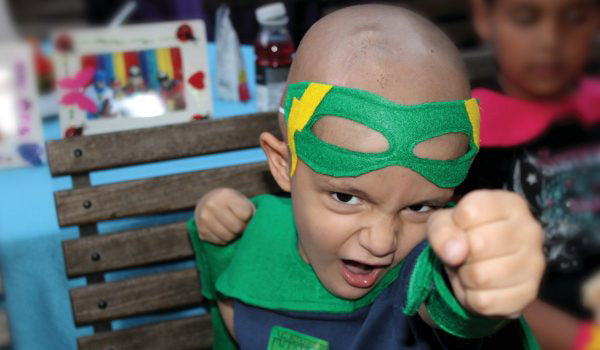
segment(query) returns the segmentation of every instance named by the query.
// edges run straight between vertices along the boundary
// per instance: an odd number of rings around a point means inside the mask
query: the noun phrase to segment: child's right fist
[[[543,233],[540,225],[531,214],[527,202],[517,194],[499,190],[478,190],[470,193],[463,197],[454,208],[436,211],[429,219],[427,235],[433,249],[443,262],[455,295],[458,301],[471,311],[488,316],[517,317],[536,298],[545,267],[545,261],[542,248],[543,240]]]
[[[254,205],[246,197],[236,190],[228,188],[220,188],[211,191],[204,195],[198,202],[196,206],[194,216],[200,239],[215,244],[225,245],[236,238],[243,233],[247,223],[253,215],[255,211]]]

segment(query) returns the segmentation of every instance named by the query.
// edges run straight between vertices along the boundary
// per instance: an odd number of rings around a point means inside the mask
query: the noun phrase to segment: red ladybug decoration
[[[192,120],[203,120],[208,119],[208,116],[199,114],[197,114],[192,117]]]
[[[56,40],[55,45],[58,50],[59,51],[63,52],[67,52],[72,51],[73,47],[73,43],[71,38],[70,36],[66,34],[61,34]]]
[[[176,34],[178,39],[183,42],[190,40],[194,41],[195,39],[193,32],[190,26],[186,24],[184,24],[179,27]]]
[[[83,133],[83,126],[79,127],[75,127],[71,126],[65,132],[65,138],[67,138],[77,136],[81,136]]]

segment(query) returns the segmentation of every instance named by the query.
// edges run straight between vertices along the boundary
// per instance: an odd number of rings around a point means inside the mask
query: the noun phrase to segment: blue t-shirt
[[[397,280],[386,288],[372,304],[350,313],[331,313],[276,311],[255,307],[239,301],[234,302],[234,319],[236,336],[241,349],[267,349],[271,338],[275,336],[274,327],[281,327],[292,331],[292,336],[280,341],[280,348],[293,349],[292,343],[302,342],[302,337],[294,338],[293,333],[299,333],[326,341],[330,350],[398,349],[523,349],[525,336],[518,320],[512,322],[492,336],[479,339],[464,339],[453,336],[441,330],[432,328],[420,319],[420,315],[410,316],[404,315],[403,308],[406,301],[406,290],[415,261],[426,244],[420,244],[409,254]],[[294,348],[311,348],[298,346]]]

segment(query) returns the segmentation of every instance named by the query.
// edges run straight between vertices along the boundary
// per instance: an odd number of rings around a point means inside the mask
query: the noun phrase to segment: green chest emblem
[[[276,326],[272,328],[267,350],[329,350],[329,344],[327,341],[282,327]]]

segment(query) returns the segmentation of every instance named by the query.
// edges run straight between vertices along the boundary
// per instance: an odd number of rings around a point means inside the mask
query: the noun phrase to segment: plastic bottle
[[[287,77],[292,60],[292,56],[294,52],[294,45],[287,27],[288,19],[283,3],[280,2],[258,7],[255,12],[257,20],[261,27],[255,44],[256,64],[256,89],[257,109],[259,112],[268,111],[274,111],[278,110],[281,97],[283,93]]]

